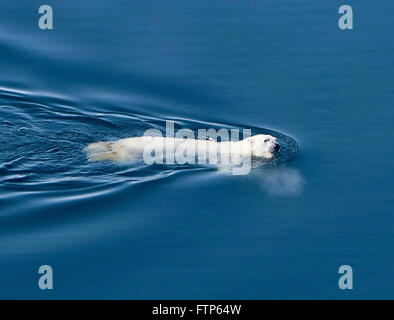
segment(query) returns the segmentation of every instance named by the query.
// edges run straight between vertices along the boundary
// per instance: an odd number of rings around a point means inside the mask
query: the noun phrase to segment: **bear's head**
[[[259,134],[250,137],[246,139],[250,143],[251,147],[251,152],[252,156],[259,157],[271,158],[275,152],[279,151],[280,147],[280,146],[276,138],[270,135]]]

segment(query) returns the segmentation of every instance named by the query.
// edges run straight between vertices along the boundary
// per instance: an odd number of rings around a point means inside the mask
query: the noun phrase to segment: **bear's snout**
[[[280,149],[280,145],[276,143],[275,142],[273,146],[275,151],[279,151]]]

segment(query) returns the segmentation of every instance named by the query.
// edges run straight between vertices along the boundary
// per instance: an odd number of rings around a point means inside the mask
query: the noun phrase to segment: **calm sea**
[[[354,30],[338,29],[338,8],[345,2],[306,0],[219,1],[183,0],[159,1],[93,0],[73,1],[1,0],[0,13],[0,297],[46,299],[62,298],[181,299],[270,299],[308,298],[319,299],[394,298],[393,106],[394,50],[394,1],[352,1]],[[163,128],[164,120],[174,120],[177,127],[190,129],[225,126],[277,131],[295,139],[299,147],[298,157],[269,168],[254,168],[248,176],[232,176],[205,167],[131,165],[87,162],[82,150],[88,143],[140,135],[147,128]],[[42,264],[53,267],[54,290],[40,290],[38,269]],[[38,7],[47,3],[53,7],[53,30],[40,30]],[[353,267],[353,290],[340,290],[338,269],[342,264]]]

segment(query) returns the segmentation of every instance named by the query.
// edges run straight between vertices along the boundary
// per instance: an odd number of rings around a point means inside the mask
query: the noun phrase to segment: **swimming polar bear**
[[[209,163],[217,163],[217,156],[221,157],[221,163],[226,162],[222,159],[238,159],[236,162],[240,163],[240,159],[255,157],[262,158],[272,158],[275,152],[279,151],[280,147],[277,138],[270,135],[258,134],[239,141],[227,141],[219,142],[211,140],[192,139],[188,139],[157,136],[147,136],[127,138],[116,141],[106,142],[97,142],[89,144],[84,150],[86,153],[89,161],[100,161],[109,160],[119,162],[127,162],[142,159],[149,163],[163,163],[164,155],[166,153],[166,164],[170,158],[174,164],[174,157],[178,164],[193,163],[197,157],[206,161],[207,154]],[[155,154],[154,161],[152,161],[152,154],[153,150]],[[172,158],[167,156],[172,153]],[[185,153],[187,153],[187,159],[185,159]]]

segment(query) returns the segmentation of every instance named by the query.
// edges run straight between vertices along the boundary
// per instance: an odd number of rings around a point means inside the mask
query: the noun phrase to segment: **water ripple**
[[[14,195],[21,193],[39,193],[41,198],[48,196],[50,202],[71,201],[87,197],[94,197],[116,190],[119,185],[127,185],[164,178],[176,172],[193,169],[211,169],[189,165],[177,166],[161,165],[147,165],[143,162],[131,164],[117,164],[105,162],[87,163],[83,149],[89,143],[101,140],[114,140],[134,136],[143,135],[144,131],[151,128],[165,129],[165,119],[135,114],[113,113],[82,111],[78,104],[59,96],[49,96],[4,88],[0,88],[0,121],[1,125],[0,136],[0,187]],[[254,161],[254,166],[272,165],[295,158],[299,149],[296,142],[290,137],[271,130],[258,128],[250,128],[253,134],[259,133],[272,134],[280,140],[282,147],[280,156],[273,161]],[[200,128],[240,128],[244,126],[215,123],[201,122],[190,119],[175,119],[176,128],[188,128],[196,131]]]

